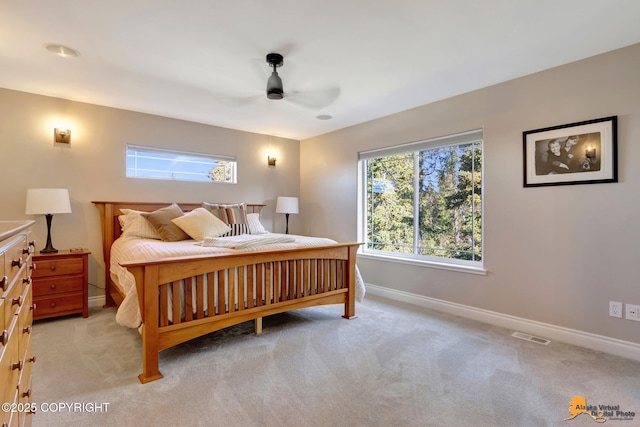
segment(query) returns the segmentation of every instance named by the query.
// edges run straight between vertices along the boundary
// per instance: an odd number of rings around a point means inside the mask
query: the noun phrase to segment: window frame
[[[148,146],[133,144],[126,144],[125,151],[125,177],[135,179],[146,179],[168,181],[173,181],[197,183],[237,184],[237,158],[234,156],[219,155],[181,150]],[[186,156],[198,158],[205,160],[210,160],[214,162],[231,162],[231,180],[225,181],[210,179],[198,179],[170,178],[158,176],[145,176],[129,175],[129,158],[131,150],[147,153],[166,154],[170,154],[174,155],[176,159],[180,156]],[[180,172],[184,174],[188,174],[199,175],[192,172]],[[175,172],[167,169],[161,171],[168,173]],[[134,171],[139,169],[133,169]]]
[[[479,208],[481,217],[481,261],[473,261],[433,256],[419,255],[415,253],[404,253],[385,251],[367,248],[366,242],[359,248],[358,255],[361,258],[379,260],[388,262],[421,266],[483,275],[487,272],[485,268],[484,198],[484,137],[482,129],[414,142],[359,152],[358,159],[358,241],[367,242],[368,236],[368,196],[367,185],[368,181],[366,161],[372,159],[404,153],[413,153],[431,149],[465,144],[479,141],[482,154],[480,165],[482,196]],[[419,230],[414,227],[414,249],[416,236]],[[414,219],[417,206],[416,200],[414,198]],[[414,177],[414,188],[417,186],[418,177]]]

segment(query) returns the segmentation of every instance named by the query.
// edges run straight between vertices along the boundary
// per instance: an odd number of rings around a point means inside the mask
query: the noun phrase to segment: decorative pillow
[[[122,230],[121,237],[134,237],[152,239],[161,239],[161,237],[155,229],[151,225],[141,214],[145,212],[128,209],[121,209],[122,215],[119,216],[119,220]]]
[[[260,213],[247,213],[247,217],[250,234],[264,234],[269,232],[263,227],[260,221]]]
[[[227,236],[249,234],[249,229],[246,211],[246,203],[234,204],[215,204],[204,202],[203,201],[202,206],[230,227],[231,231],[225,235]]]
[[[158,233],[163,241],[177,241],[186,240],[191,237],[171,221],[173,219],[185,214],[177,204],[174,203],[167,207],[159,209],[153,212],[147,213],[142,213],[141,215],[148,220],[148,221]]]
[[[201,241],[206,237],[219,237],[230,231],[231,228],[204,208],[197,208],[189,212],[171,220],[175,224],[195,240]]]

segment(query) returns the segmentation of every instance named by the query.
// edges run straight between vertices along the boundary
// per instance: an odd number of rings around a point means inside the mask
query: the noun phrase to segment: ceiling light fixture
[[[72,48],[63,45],[57,44],[45,44],[44,47],[47,51],[64,58],[74,58],[79,56],[79,52]]]
[[[328,120],[332,119],[332,116],[330,115],[322,114],[324,115],[319,115],[315,117],[319,120]]]

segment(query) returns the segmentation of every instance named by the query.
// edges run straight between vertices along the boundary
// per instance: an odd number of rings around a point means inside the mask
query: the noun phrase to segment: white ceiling
[[[640,0],[225,0],[0,0],[0,87],[248,131],[301,140],[549,68],[640,42]],[[270,70],[264,59],[269,51],[284,54],[284,66],[277,70],[284,82],[285,100],[267,100],[264,94]],[[42,47],[47,43],[59,43],[79,50],[79,58],[67,59],[53,55]],[[336,98],[325,106],[301,106],[300,101],[327,101],[330,93]],[[319,114],[332,115],[332,120],[317,120]]]

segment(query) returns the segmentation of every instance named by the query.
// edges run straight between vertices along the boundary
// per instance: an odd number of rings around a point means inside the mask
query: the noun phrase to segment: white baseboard
[[[103,295],[101,296],[93,296],[88,298],[88,304],[89,308],[102,307],[104,306],[105,302],[105,296]]]
[[[375,295],[398,301],[404,302],[446,313],[467,318],[521,332],[582,347],[640,361],[640,344],[549,324],[455,303],[388,288],[370,284],[366,284],[366,292]]]

